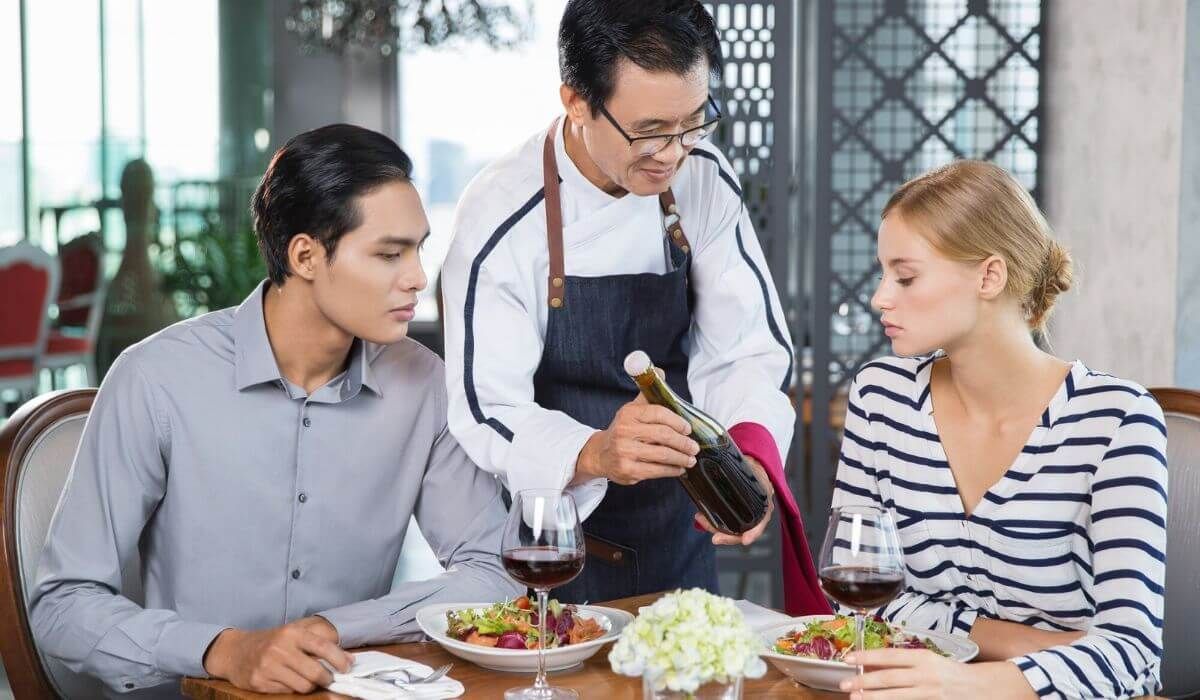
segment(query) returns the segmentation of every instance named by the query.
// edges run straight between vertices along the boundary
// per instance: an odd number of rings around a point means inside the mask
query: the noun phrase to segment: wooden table
[[[464,698],[484,700],[500,700],[507,689],[531,684],[534,674],[516,674],[491,671],[450,655],[434,642],[391,645],[371,648],[436,667],[448,662],[455,663],[450,675],[466,687]],[[583,700],[594,698],[621,700],[639,698],[641,691],[641,679],[616,675],[610,669],[605,646],[580,667],[569,671],[550,674],[551,684],[575,689]],[[182,682],[182,692],[187,697],[199,700],[261,700],[292,697],[299,698],[339,699],[345,696],[325,691],[303,696],[265,695],[236,689],[229,682],[188,678]],[[845,698],[844,694],[816,691],[796,685],[768,664],[768,671],[764,677],[745,682],[744,698],[801,698],[807,700]],[[609,602],[604,605],[636,614],[638,608],[652,603],[660,593]]]

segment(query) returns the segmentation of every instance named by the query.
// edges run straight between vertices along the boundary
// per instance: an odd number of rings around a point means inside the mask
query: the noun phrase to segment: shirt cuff
[[[574,429],[559,435],[556,439],[547,440],[543,437],[524,438],[519,434],[514,444],[514,458],[520,460],[515,469],[511,468],[507,471],[506,486],[513,495],[523,489],[564,489],[575,498],[580,518],[585,519],[598,507],[607,490],[607,480],[600,477],[572,484],[575,477],[575,466],[580,452],[596,430],[583,424],[576,424]]]
[[[951,616],[950,632],[955,635],[962,636],[968,636],[972,630],[975,623],[978,617],[978,611],[972,608],[964,607],[956,609]]]
[[[1054,694],[1054,687],[1048,674],[1030,655],[1010,659],[1011,663],[1015,664],[1022,673],[1032,689],[1041,697]]]
[[[394,589],[387,595],[381,598],[365,600],[314,613],[332,624],[339,636],[339,645],[346,650],[373,644],[393,643],[411,631],[417,631],[416,614],[421,605],[438,601],[432,598],[446,588],[448,572],[430,580],[409,583]]]
[[[567,488],[567,492],[571,494],[575,500],[580,520],[585,520],[599,506],[607,491],[608,479],[598,477]]]
[[[345,649],[353,648],[367,644],[369,639],[378,636],[379,622],[377,611],[373,610],[369,612],[361,603],[356,603],[316,613],[334,627],[339,637],[338,645]]]
[[[208,678],[208,674],[204,667],[204,656],[217,636],[228,627],[206,623],[179,621],[168,624],[159,638],[155,651],[155,664],[158,670],[168,675]]]

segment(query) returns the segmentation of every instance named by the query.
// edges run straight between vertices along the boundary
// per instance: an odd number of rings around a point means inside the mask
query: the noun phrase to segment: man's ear
[[[592,116],[590,107],[586,99],[578,92],[573,88],[565,84],[560,86],[560,97],[568,119],[577,126],[582,124]]]
[[[317,265],[325,261],[325,251],[323,245],[308,233],[299,233],[291,238],[288,244],[287,255],[290,271],[297,276],[311,282],[315,277]]]

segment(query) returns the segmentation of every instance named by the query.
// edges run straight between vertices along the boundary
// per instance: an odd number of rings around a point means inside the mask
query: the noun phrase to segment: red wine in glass
[[[538,639],[547,639],[545,626],[549,590],[567,583],[580,574],[585,564],[584,537],[581,522],[573,497],[565,491],[532,489],[518,491],[513,498],[501,542],[501,558],[506,571],[515,580],[535,590],[537,594]],[[549,685],[546,677],[544,644],[537,646],[538,673],[532,686],[508,689],[505,694],[506,700],[579,700],[579,694],[571,689]]]
[[[871,504],[847,505],[834,507],[831,511],[819,563],[819,578],[822,589],[829,598],[853,610],[855,621],[855,651],[863,651],[865,615],[868,611],[886,605],[903,591],[905,582],[903,556],[894,520],[889,510]],[[864,671],[860,664],[858,670],[860,677]]]
[[[503,553],[502,558],[505,569],[513,579],[533,589],[550,589],[566,584],[572,580],[582,571],[584,563],[584,553],[575,548],[539,547],[518,547]]]
[[[874,609],[884,605],[892,600],[903,590],[905,579],[903,572],[893,569],[865,566],[846,565],[848,566],[832,566],[822,570],[819,575],[821,587],[827,596],[848,607],[858,610]]]

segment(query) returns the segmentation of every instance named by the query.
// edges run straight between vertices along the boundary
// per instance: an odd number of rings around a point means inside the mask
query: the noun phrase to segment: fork
[[[431,684],[443,678],[452,668],[454,664],[448,663],[436,669],[429,674],[423,677],[417,677],[412,673],[405,669],[397,669],[378,673],[368,677],[378,680],[383,680],[398,686],[424,684]],[[396,673],[402,673],[406,676],[407,680],[401,680],[390,676]]]

